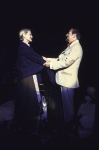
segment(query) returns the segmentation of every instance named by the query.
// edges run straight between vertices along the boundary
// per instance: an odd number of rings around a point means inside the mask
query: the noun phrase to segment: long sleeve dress
[[[20,42],[18,49],[17,58],[16,66],[18,75],[17,93],[16,96],[15,111],[15,115],[18,121],[21,122],[25,122],[30,119],[39,115],[39,110],[38,95],[37,90],[38,84],[37,75],[44,69],[43,64],[44,62],[45,64],[45,60],[33,50],[31,46],[29,46],[23,42]]]

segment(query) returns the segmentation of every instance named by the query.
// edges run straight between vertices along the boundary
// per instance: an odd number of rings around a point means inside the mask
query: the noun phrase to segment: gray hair
[[[24,41],[22,40],[24,40],[23,35],[23,34],[27,34],[29,30],[31,33],[31,30],[29,29],[22,29],[21,31],[20,29],[19,36],[20,40]]]

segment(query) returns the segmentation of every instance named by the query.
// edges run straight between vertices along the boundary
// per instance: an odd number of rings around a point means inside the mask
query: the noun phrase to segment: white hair
[[[31,33],[31,30],[29,29],[22,29],[23,30],[20,30],[19,35],[20,41],[21,39],[23,42],[24,37],[23,39],[23,34],[27,34],[29,30]]]

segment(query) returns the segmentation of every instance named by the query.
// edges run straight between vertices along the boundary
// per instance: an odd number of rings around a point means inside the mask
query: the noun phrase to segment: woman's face
[[[27,33],[28,34],[23,34],[24,40],[25,41],[29,42],[27,43],[32,42],[32,38],[33,38],[32,34],[29,30]]]

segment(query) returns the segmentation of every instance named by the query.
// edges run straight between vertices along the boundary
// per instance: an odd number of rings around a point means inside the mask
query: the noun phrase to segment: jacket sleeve
[[[50,69],[56,70],[60,69],[65,68],[68,66],[69,68],[68,63],[73,60],[74,60],[75,62],[78,57],[82,57],[82,55],[81,48],[77,47],[75,47],[75,49],[74,47],[69,55],[65,55],[65,53],[61,55],[64,55],[61,57],[63,57],[62,61],[60,58],[56,60],[50,62]]]
[[[50,61],[54,61],[58,59],[59,58],[46,58]]]
[[[31,50],[24,48],[26,47],[21,47],[20,54],[21,57],[25,57],[30,60],[38,64],[42,64],[41,65],[46,62],[42,57],[43,56],[41,56],[35,52],[34,51],[33,49]]]

